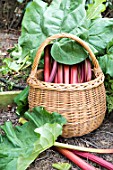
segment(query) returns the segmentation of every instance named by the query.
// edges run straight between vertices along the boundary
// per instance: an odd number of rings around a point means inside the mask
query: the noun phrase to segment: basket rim
[[[81,83],[70,84],[58,83],[54,83],[42,81],[37,78],[35,74],[35,78],[34,76],[29,76],[28,80],[27,81],[28,85],[32,87],[33,88],[43,89],[48,90],[63,91],[74,91],[83,90],[87,90],[98,87],[100,85],[104,82],[104,79],[105,77],[103,73],[100,68],[96,69],[98,68],[94,68],[94,70],[95,78],[92,80],[87,82]]]

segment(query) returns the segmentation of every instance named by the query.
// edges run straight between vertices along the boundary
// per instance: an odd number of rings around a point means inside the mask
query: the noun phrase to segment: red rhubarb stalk
[[[84,158],[88,159],[100,165],[109,170],[113,170],[113,164],[112,164],[109,162],[108,162],[105,160],[101,158],[90,153],[77,151],[75,150],[72,151],[72,152],[77,155]]]
[[[84,62],[82,62],[81,65],[81,83],[83,83],[85,78],[84,71]]]
[[[62,64],[58,64],[57,79],[57,83],[63,83],[63,65]]]
[[[84,72],[84,63],[83,62],[79,64],[78,67],[78,83],[83,83],[84,81],[84,75],[85,77]]]
[[[50,76],[47,82],[53,82],[54,79],[57,71],[57,63],[54,59],[53,65]]]
[[[81,83],[81,64],[78,65],[78,71],[77,69],[78,73],[78,83]]]
[[[89,59],[86,59],[85,62],[85,80],[86,82],[91,80],[92,76],[91,65],[91,63]]]
[[[44,81],[46,81],[47,82],[49,78],[50,74],[51,69],[50,71],[51,68],[50,67],[51,60],[50,51],[50,46],[49,45],[45,47],[44,52]]]
[[[77,79],[78,76],[77,65],[72,65],[70,69],[71,69],[70,74],[71,74],[70,77],[70,84],[73,84],[78,82],[78,77]]]
[[[64,82],[65,84],[69,84],[69,65],[64,65]]]
[[[57,83],[57,72],[54,79],[54,83]]]
[[[83,170],[97,170],[95,168],[87,163],[83,160],[77,156],[72,152],[66,149],[62,149],[62,148],[55,147],[55,149],[70,160],[78,166]]]

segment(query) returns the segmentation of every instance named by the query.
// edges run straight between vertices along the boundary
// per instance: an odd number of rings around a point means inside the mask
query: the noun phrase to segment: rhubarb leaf
[[[61,43],[59,42],[54,43],[51,50],[51,54],[52,56],[57,62],[67,64],[69,65],[81,62],[86,58],[88,57],[87,53],[86,52],[83,48],[83,47],[78,44],[74,41],[68,41],[63,44],[59,44]]]
[[[104,73],[105,74],[109,74],[112,78],[113,76],[113,54],[107,54],[103,56],[98,58],[99,62]]]
[[[50,124],[54,123],[58,123],[62,125],[66,124],[66,120],[63,116],[62,118],[62,115],[57,113],[58,112],[54,112],[51,114],[42,107],[36,107],[31,111],[33,112],[28,111],[27,113],[26,111],[24,115],[27,120],[31,120],[29,121],[36,125],[36,127],[40,127],[40,126],[45,124],[46,123],[50,123]],[[37,117],[38,115],[38,119]]]
[[[101,12],[105,11],[106,7],[103,3],[104,2],[107,0],[94,0],[94,3],[90,4],[88,4],[87,17],[89,19],[94,19],[100,17],[101,17]]]
[[[33,63],[34,58],[39,47],[44,40],[48,37],[55,34],[62,33],[69,33],[77,36],[84,40],[91,48],[95,54],[102,55],[105,53],[105,49],[107,45],[113,37],[113,18],[97,18],[101,12],[103,8],[103,4],[104,0],[95,0],[95,2],[86,12],[85,5],[86,0],[80,0],[76,1],[72,0],[67,1],[65,0],[55,0],[49,5],[41,0],[33,0],[27,8],[22,22],[22,28],[21,35],[18,42],[18,46],[22,49],[22,58],[28,55]],[[64,38],[50,42],[54,44],[54,46],[52,50],[53,58],[63,63],[67,63],[71,61],[73,65],[74,64],[80,62],[86,58],[86,54],[82,56],[82,52],[80,51],[77,60],[77,55],[76,44],[71,39],[70,41]],[[69,52],[70,58],[66,59],[67,57],[67,47],[70,42],[69,48]],[[86,14],[87,11],[87,16]]]
[[[11,169],[18,170],[24,170],[37,158],[40,153],[54,145],[54,143],[58,136],[62,134],[62,125],[64,124],[60,119],[61,125],[59,123],[55,123],[57,119],[57,115],[59,117],[59,113],[54,114],[52,122],[52,124],[44,122],[41,125],[42,119],[43,121],[46,114],[46,117],[50,115],[51,114],[43,111],[43,113],[39,118],[36,112],[35,113],[35,120],[37,124],[32,121],[34,118],[32,118],[32,113],[28,122],[21,126],[15,126],[14,128],[11,122],[6,122],[3,126],[2,124],[1,128],[4,132],[3,136],[1,133],[0,138],[0,170],[13,170]],[[41,121],[36,121],[40,118]],[[36,132],[34,131],[36,128]],[[37,123],[40,122],[39,124]]]
[[[72,0],[68,1],[62,0],[56,0],[52,1],[51,5],[47,7],[47,3],[45,3],[40,0],[34,0],[27,8],[23,19],[22,26],[22,33],[19,39],[19,43],[22,48],[22,55],[26,56],[28,53],[32,57],[32,61],[34,59],[36,52],[38,48],[45,39],[49,36],[60,33],[64,33],[65,32],[75,34],[79,36],[81,33],[81,29],[80,27],[84,21],[84,20],[86,16],[85,5],[85,0],[80,0],[76,2]],[[83,29],[82,28],[82,33],[83,35],[83,31],[87,31]]]
[[[99,18],[90,22],[88,28],[89,32],[88,33],[88,37],[84,40],[86,41],[94,47],[98,52],[98,54],[105,54],[105,50],[108,44],[113,38],[113,18]]]
[[[102,56],[98,57],[99,64],[100,64],[102,69],[105,75],[106,73],[106,75],[109,74],[112,78],[113,76],[113,38],[108,44],[106,50],[106,54]]]
[[[52,167],[58,170],[70,170],[71,166],[69,163],[55,163],[51,165],[53,166]]]
[[[25,112],[26,111],[28,110],[28,100],[29,86],[27,86],[21,93],[20,91],[20,95],[19,93],[14,99],[14,103],[15,102],[17,106],[16,113],[19,115],[23,115]]]

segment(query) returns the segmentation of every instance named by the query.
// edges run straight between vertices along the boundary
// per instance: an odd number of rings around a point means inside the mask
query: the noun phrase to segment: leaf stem
[[[113,153],[113,149],[99,149],[93,148],[89,148],[78,146],[66,144],[58,142],[56,142],[55,141],[54,146],[62,148],[66,148],[71,150],[75,150],[88,152],[101,153]]]

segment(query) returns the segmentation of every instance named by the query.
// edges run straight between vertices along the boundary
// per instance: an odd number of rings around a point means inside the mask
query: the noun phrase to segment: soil
[[[67,139],[65,138],[59,137],[58,140],[60,142],[71,144],[79,146],[91,147],[96,148],[113,148],[113,124],[106,116],[103,122],[99,128],[92,132],[88,134],[81,137],[75,137]],[[71,164],[72,165],[71,170],[77,170],[81,169],[79,168],[74,164],[68,160],[63,156],[56,151],[55,152],[54,148],[50,148],[41,154],[39,156],[27,169],[28,170],[54,170],[54,168],[52,168],[52,164],[54,163],[63,162],[67,162]],[[15,107],[11,108],[8,107],[6,110],[0,110],[0,125],[1,125],[6,121],[7,121],[11,120],[14,126],[18,124],[18,118],[16,114],[15,113]],[[102,158],[112,163],[113,163],[113,154],[95,154]],[[89,163],[99,170],[103,170],[105,169],[96,164],[91,162],[87,159],[86,162]]]

